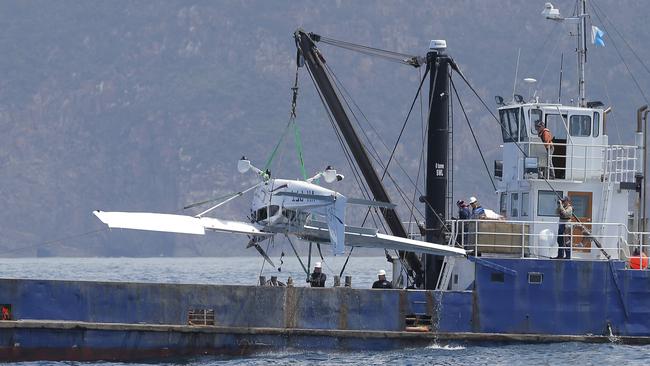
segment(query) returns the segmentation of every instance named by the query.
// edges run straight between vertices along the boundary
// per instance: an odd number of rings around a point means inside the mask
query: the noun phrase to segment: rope
[[[630,77],[633,81],[636,87],[639,91],[646,103],[649,104],[648,98],[641,87],[631,70],[628,64],[623,57],[612,36],[612,44],[619,58],[624,65]],[[600,22],[604,24],[598,13],[599,8],[597,12],[597,7],[593,7],[594,13]],[[619,33],[620,37],[625,40]],[[636,55],[636,53],[632,52]],[[646,65],[642,63],[645,66]]]
[[[294,131],[295,146],[296,146],[300,167],[303,179],[305,180],[308,178],[307,175],[304,163],[303,154],[303,150],[301,142],[300,133],[298,127],[296,123],[293,123]]]
[[[420,62],[417,56],[410,55],[393,51],[386,50],[353,43],[320,36],[320,42],[341,48],[353,51],[372,56],[383,58],[389,61],[396,62],[416,67],[420,67]]]
[[[481,148],[478,142],[472,126],[463,105],[462,101],[459,96],[457,90],[453,81],[451,81],[452,88],[457,99],[471,133],[472,136],[479,153],[482,161],[492,185],[495,191],[497,190],[495,183],[490,172],[484,156]]]
[[[641,57],[635,52],[634,48],[630,45],[622,34],[614,24],[607,16],[605,12],[602,11],[598,5],[595,0],[591,0],[589,3],[594,11],[594,12],[602,24],[602,21],[596,12],[596,10],[602,14],[604,19],[608,22],[619,36],[624,42],[630,50],[637,60],[644,68],[650,74],[650,69],[645,63]]]
[[[307,268],[305,266],[300,257],[291,240],[288,235],[285,234],[286,239],[287,239],[290,244],[291,247],[306,275],[309,277],[309,272]]]
[[[289,130],[293,127],[294,141],[303,179],[307,180],[307,175],[304,163],[304,157],[300,134],[296,121],[297,114],[296,112],[298,92],[299,90],[298,84],[299,68],[297,65],[296,69],[293,88],[291,88],[292,92],[292,97],[290,115],[287,125],[279,140],[275,146],[265,165],[263,171],[268,171],[277,153]]]

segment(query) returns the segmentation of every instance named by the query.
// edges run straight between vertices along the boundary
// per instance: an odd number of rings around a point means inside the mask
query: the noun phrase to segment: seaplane
[[[109,212],[97,210],[93,212],[96,217],[110,228],[128,229],[202,235],[209,231],[225,233],[243,234],[250,238],[248,247],[254,246],[267,261],[272,262],[259,243],[277,235],[294,236],[304,241],[319,244],[331,244],[333,255],[345,254],[345,246],[390,249],[445,256],[464,256],[467,252],[460,248],[381,233],[375,228],[350,226],[345,224],[345,214],[347,205],[360,205],[385,209],[395,209],[395,204],[356,198],[348,198],[340,193],[317,184],[321,178],[328,184],[343,180],[344,176],[329,166],[324,170],[305,180],[294,180],[271,178],[270,173],[253,166],[249,160],[243,157],[238,161],[237,168],[242,175],[252,170],[261,180],[251,187],[224,197],[195,203],[183,208],[187,209],[220,201],[196,216],[159,213],[135,212]],[[230,201],[254,190],[249,218],[249,222],[231,221],[205,216]]]

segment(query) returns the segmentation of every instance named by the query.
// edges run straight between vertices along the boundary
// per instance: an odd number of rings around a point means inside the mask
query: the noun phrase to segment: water
[[[293,256],[284,258],[283,265],[278,257],[272,258],[275,268],[266,263],[259,257],[186,258],[14,258],[0,258],[0,278],[15,278],[75,280],[180,283],[256,285],[261,274],[268,279],[273,275],[278,276],[278,280],[284,282],[291,276],[296,286],[306,285],[306,275],[299,261]],[[385,269],[389,279],[392,272],[391,266],[384,257],[350,257],[344,276],[352,275],[353,287],[370,287],[377,278],[376,274],[379,269]],[[333,285],[333,276],[339,274],[346,258],[340,256],[327,258],[323,262],[323,271],[328,275],[327,286]],[[311,267],[322,259],[314,257],[311,262]],[[306,259],[303,264],[307,266]]]
[[[353,365],[381,364],[412,365],[430,364],[435,365],[557,365],[561,364],[604,365],[613,364],[636,365],[647,364],[650,357],[650,346],[632,346],[613,343],[605,344],[566,343],[548,344],[470,344],[461,342],[446,344],[433,344],[427,347],[379,352],[320,352],[289,350],[265,353],[242,357],[205,357],[179,361],[177,364],[196,366],[223,365],[289,365],[304,364]],[[22,258],[14,259],[0,258],[0,277],[108,281],[124,281],[219,284],[256,284],[263,263],[259,257],[232,257],[228,258]],[[353,276],[353,287],[369,287],[374,280],[378,269],[385,269],[390,277],[390,266],[383,257],[352,257],[345,274]],[[265,264],[262,274],[268,277],[277,273],[279,280],[284,281],[290,274],[299,286],[303,285],[305,276],[300,264],[295,258],[286,258],[281,273]],[[331,286],[333,274],[339,272],[345,258],[326,258],[323,267],[329,278],[327,283]],[[26,366],[55,365],[70,365],[70,362],[30,362],[17,364]],[[110,366],[123,364],[115,363],[79,363],[75,364]],[[159,363],[163,365],[174,365],[174,363]],[[274,257],[277,266],[281,262]]]

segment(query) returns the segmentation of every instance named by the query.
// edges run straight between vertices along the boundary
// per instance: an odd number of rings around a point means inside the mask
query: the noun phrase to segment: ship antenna
[[[518,51],[518,53],[516,65],[515,76],[513,86],[512,100],[514,103],[515,99],[516,87],[517,83],[518,73],[520,58],[521,48],[519,48]]]
[[[579,20],[578,27],[578,44],[579,48],[578,55],[579,77],[579,107],[586,107],[585,88],[585,64],[587,61],[586,30],[586,0],[580,0],[580,13],[578,16]]]
[[[561,104],[561,95],[562,87],[563,69],[563,53],[561,53],[560,71],[559,78],[559,82],[558,99],[558,103]]]
[[[586,106],[585,89],[585,67],[587,50],[586,39],[586,19],[588,15],[586,13],[586,0],[577,0],[579,4],[578,8],[577,15],[569,18],[565,18],[561,16],[558,9],[554,8],[550,2],[545,4],[545,8],[542,13],[547,19],[561,22],[566,21],[573,23],[577,23],[578,37],[578,45],[577,49],[578,63],[578,104],[581,108]]]

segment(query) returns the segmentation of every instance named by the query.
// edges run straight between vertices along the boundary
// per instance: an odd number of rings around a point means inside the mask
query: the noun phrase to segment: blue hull
[[[625,270],[623,262],[477,258],[474,286],[466,291],[381,290],[338,288],[291,288],[213,285],[163,284],[6,279],[0,280],[0,304],[11,305],[12,321],[0,321],[0,358],[7,360],[48,359],[90,360],[95,359],[130,360],[144,358],[209,354],[239,354],[265,349],[293,348],[342,349],[383,349],[428,344],[437,340],[476,341],[563,341],[568,340],[605,341],[613,335],[624,341],[650,343],[650,319],[648,315],[650,298],[650,271]],[[213,318],[205,325],[188,325],[189,310],[213,310]]]

